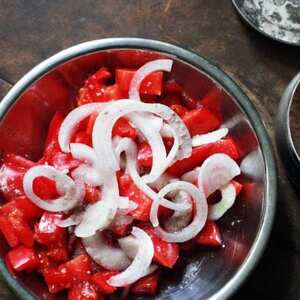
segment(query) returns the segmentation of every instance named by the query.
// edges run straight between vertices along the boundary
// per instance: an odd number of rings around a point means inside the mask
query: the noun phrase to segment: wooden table
[[[108,37],[129,36],[151,38],[178,44],[197,52],[218,65],[239,83],[255,104],[263,119],[274,144],[274,127],[273,123],[281,93],[289,81],[300,68],[300,59],[299,48],[278,44],[258,34],[241,22],[232,5],[230,0],[170,0],[166,1],[150,0],[131,1],[121,0],[66,0],[62,1],[56,0],[0,0],[0,96],[2,97],[19,78],[39,62],[62,49],[84,41]],[[276,218],[271,239],[263,258],[255,271],[233,299],[261,299],[300,299],[300,202],[295,191],[288,182],[283,167],[279,163],[279,192]],[[0,283],[0,299],[15,299],[4,283]]]

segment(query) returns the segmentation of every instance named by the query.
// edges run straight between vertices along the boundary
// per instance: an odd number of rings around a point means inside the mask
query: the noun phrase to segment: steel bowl
[[[0,153],[13,152],[27,155],[35,161],[40,157],[48,124],[56,110],[67,112],[74,106],[75,95],[86,76],[101,66],[137,67],[154,58],[167,57],[174,60],[173,75],[193,97],[199,99],[207,97],[213,106],[215,101],[219,101],[219,109],[225,124],[230,130],[230,135],[238,145],[241,153],[242,180],[244,185],[240,199],[219,223],[223,236],[224,246],[216,250],[200,248],[193,254],[184,254],[183,263],[174,270],[166,271],[156,299],[160,300],[217,299],[225,299],[232,295],[241,285],[257,263],[265,247],[271,230],[276,205],[276,168],[268,136],[261,120],[251,102],[238,86],[222,71],[201,56],[177,46],[157,41],[133,38],[112,38],[83,43],[62,51],[39,64],[19,80],[0,103]],[[21,299],[35,299],[47,295],[47,290],[41,279],[34,275],[21,274],[16,277],[9,273],[2,258],[0,261],[0,271],[5,281]],[[0,254],[3,258],[8,248],[5,242],[1,240]],[[209,93],[214,89],[216,93]]]

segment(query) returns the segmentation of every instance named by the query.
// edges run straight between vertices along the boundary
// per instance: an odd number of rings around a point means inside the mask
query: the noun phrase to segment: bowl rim
[[[261,257],[267,243],[271,230],[275,213],[277,188],[277,170],[271,145],[267,132],[261,119],[257,111],[251,101],[236,83],[226,74],[222,70],[199,55],[191,51],[185,49],[179,46],[160,41],[140,38],[122,37],[118,38],[109,38],[85,42],[71,47],[61,51],[40,63],[23,76],[11,89],[3,99],[0,104],[0,121],[20,95],[34,82],[56,66],[79,56],[103,50],[124,49],[135,49],[156,51],[172,55],[182,60],[203,71],[224,88],[225,88],[241,107],[251,124],[257,136],[261,149],[262,155],[264,159],[266,176],[265,183],[265,197],[264,206],[262,210],[259,230],[246,258],[242,264],[230,280],[225,283],[220,290],[210,297],[211,300],[219,300],[227,299],[239,288],[256,265]],[[9,273],[2,258],[0,260],[0,274],[11,289],[20,298],[26,300],[32,300],[37,298],[14,277]]]

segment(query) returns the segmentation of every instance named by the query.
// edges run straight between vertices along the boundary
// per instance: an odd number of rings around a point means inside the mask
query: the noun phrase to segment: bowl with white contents
[[[273,220],[276,201],[276,168],[270,143],[262,121],[248,98],[226,74],[199,55],[174,45],[152,40],[132,38],[111,38],[83,43],[62,51],[46,60],[27,73],[9,92],[0,104],[1,163],[0,176],[1,208],[0,214],[1,250],[0,273],[17,296],[22,299],[121,299],[226,299],[236,291],[256,265],[268,240]]]

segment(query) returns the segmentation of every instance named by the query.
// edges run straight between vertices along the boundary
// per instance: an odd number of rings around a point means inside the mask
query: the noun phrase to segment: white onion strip
[[[64,212],[69,210],[73,208],[81,202],[84,197],[84,190],[83,183],[80,181],[75,182],[68,176],[64,173],[59,171],[51,166],[42,165],[40,166],[35,166],[29,169],[25,174],[23,180],[23,186],[25,194],[31,201],[39,207],[45,210],[52,212]],[[57,188],[59,192],[64,192],[64,194],[56,199],[52,199],[44,200],[39,197],[34,193],[33,188],[33,184],[35,179],[42,176],[46,177],[54,181],[55,181]]]
[[[157,227],[156,231],[162,239],[168,242],[177,243],[182,243],[187,241],[193,238],[200,232],[204,225],[206,221],[208,212],[208,208],[206,199],[201,189],[196,188],[193,184],[182,181],[176,181],[178,182],[171,183],[163,188],[159,193],[160,196],[163,197],[173,190],[182,190],[188,193],[192,198],[195,204],[195,214],[193,219],[190,224],[179,231],[172,233],[165,231],[162,227]]]
[[[141,229],[137,227],[133,227],[132,231],[132,235],[137,239],[139,245],[138,247],[138,251],[134,259],[131,264],[127,269],[120,273],[112,277],[107,281],[109,285],[113,286],[118,287],[126,286],[133,283],[144,276],[149,268],[151,264],[153,257],[154,253],[154,249],[153,244],[151,239],[147,233]]]
[[[102,233],[98,231],[98,233],[90,237],[82,239],[83,244],[87,252],[95,262],[99,264],[106,269],[116,271],[120,271],[126,269],[130,264],[130,260],[127,256],[122,249],[115,247],[110,246],[105,240]]]
[[[70,152],[70,148],[69,145],[71,141],[71,139],[73,135],[76,131],[81,121],[82,121],[90,115],[94,113],[98,113],[105,107],[110,103],[90,103],[78,107],[73,110],[67,115],[62,124],[59,131],[58,140],[60,146],[63,152]]]
[[[172,126],[179,140],[179,148],[176,159],[181,159],[189,156],[191,152],[191,141],[189,132],[181,119],[177,116],[175,112],[165,105],[159,104],[150,104],[129,100],[121,100],[114,102],[101,112],[98,116],[94,125],[93,138],[93,146],[99,158],[100,156],[113,171],[117,171],[119,167],[115,153],[113,153],[112,140],[112,130],[115,123],[119,118],[132,112],[151,112],[163,118],[171,126]]]
[[[217,220],[221,218],[233,205],[235,201],[236,197],[236,190],[233,184],[229,182],[229,184],[221,188],[222,199],[217,203],[209,206],[209,213],[208,218],[211,220]]]
[[[225,137],[228,133],[228,129],[226,128],[220,128],[220,129],[204,134],[192,136],[192,146],[195,147],[206,144],[211,143],[217,142],[218,141]]]
[[[136,71],[131,81],[129,89],[129,98],[132,99],[140,101],[139,91],[140,87],[141,84],[146,77],[150,74],[157,71],[163,71],[170,72],[172,68],[173,62],[172,60],[168,59],[156,59],[158,60],[153,60],[145,64]]]
[[[198,179],[198,185],[202,187],[206,197],[210,196],[214,192],[230,182],[233,178],[240,174],[240,169],[236,162],[231,158],[228,155],[219,153],[212,155],[205,160],[202,165],[199,172]]]

